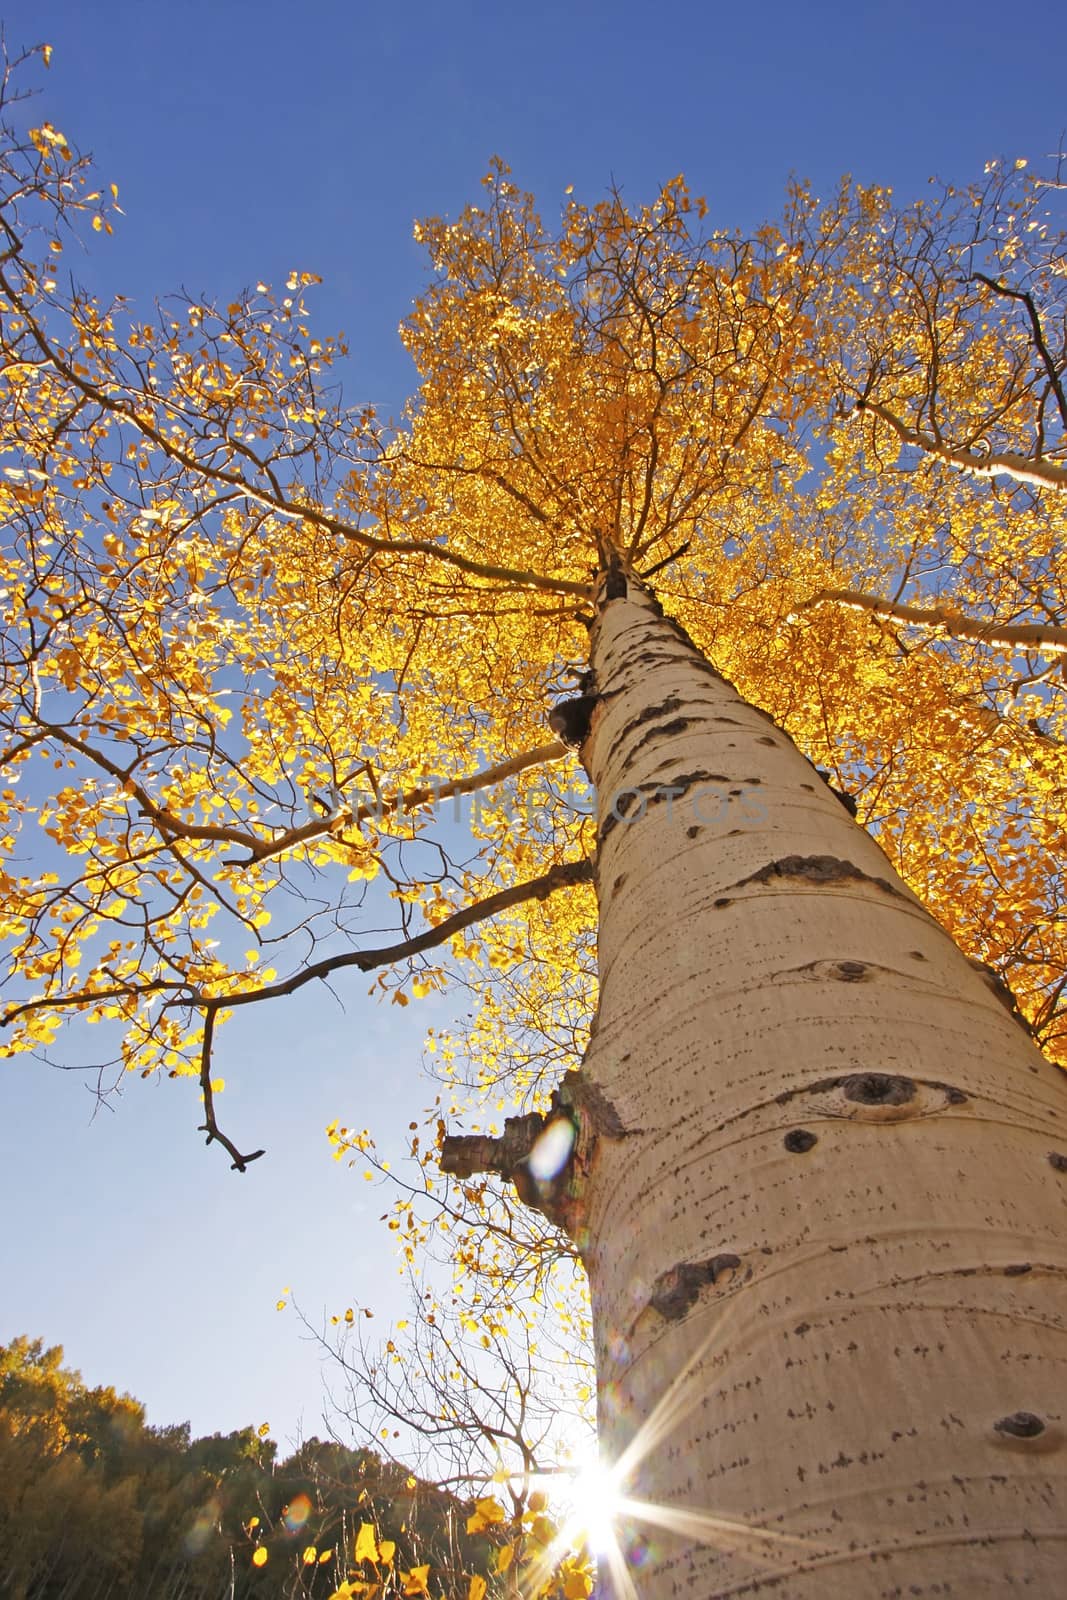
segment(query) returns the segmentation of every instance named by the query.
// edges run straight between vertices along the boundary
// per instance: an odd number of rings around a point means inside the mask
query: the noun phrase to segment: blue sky
[[[352,354],[345,378],[347,397],[398,409],[412,378],[395,331],[422,282],[424,260],[410,233],[415,216],[455,212],[474,196],[492,154],[502,155],[550,213],[568,185],[592,200],[612,181],[637,202],[681,170],[711,205],[710,225],[749,228],[777,214],[791,172],[827,193],[844,172],[918,197],[932,175],[966,184],[996,155],[1038,162],[1061,143],[1064,55],[1048,15],[1022,26],[986,0],[924,4],[719,5],[715,0],[510,5],[412,0],[403,7],[309,0],[300,8],[270,0],[10,0],[0,6],[9,47],[47,40],[56,50],[34,120],[50,119],[118,184],[127,219],[82,262],[84,281],[143,303],[176,288],[225,301],[260,278],[279,284],[294,266],[323,275],[314,301],[321,330],[347,332]],[[61,1343],[89,1380],[129,1387],[159,1424],[189,1418],[200,1433],[269,1420],[281,1444],[323,1429],[317,1349],[273,1302],[288,1284],[312,1318],[354,1302],[402,1316],[399,1279],[377,1219],[385,1198],[328,1157],[326,1122],[372,1123],[394,1149],[436,1089],[420,1077],[422,1033],[444,1013],[375,1006],[354,979],[343,1015],[327,996],[305,994],[223,1032],[217,1069],[229,1082],[224,1107],[246,1147],[265,1144],[270,1154],[240,1178],[198,1140],[195,1085],[136,1082],[99,1114],[82,1078],[5,1062],[0,1117],[0,1180],[6,1224],[0,1244],[0,1340],[25,1331]]]

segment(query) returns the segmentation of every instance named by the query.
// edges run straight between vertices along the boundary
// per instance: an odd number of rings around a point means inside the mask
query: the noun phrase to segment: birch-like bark
[[[823,588],[800,604],[789,620],[796,620],[802,613],[828,603],[870,614],[881,619],[889,619],[939,630],[955,638],[966,639],[991,646],[1067,656],[1067,628],[1049,623],[1000,623],[972,618],[950,603],[940,601],[925,605],[910,604],[848,589]]]
[[[599,794],[600,997],[595,1033],[582,1070],[564,1091],[580,1121],[571,1197],[559,1213],[577,1237],[588,1267],[594,1314],[602,1453],[627,1468],[621,1538],[628,1564],[606,1563],[602,1592],[651,1599],[773,1595],[795,1600],[884,1600],[892,1595],[1060,1598],[1067,1582],[1067,1244],[1067,1085],[781,730],[721,679],[639,585],[600,603],[591,656],[599,698],[581,754]]]
[[[879,417],[891,427],[901,441],[922,451],[968,475],[983,478],[1005,476],[1017,482],[1060,491],[1067,489],[1067,467],[1042,457],[1026,457],[1014,452],[992,452],[980,454],[968,449],[946,445],[935,437],[910,427],[881,405],[872,401],[860,401],[855,408],[858,413],[868,412]]]

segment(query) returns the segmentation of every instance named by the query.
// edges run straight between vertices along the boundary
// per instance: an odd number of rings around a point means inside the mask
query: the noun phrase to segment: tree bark
[[[719,676],[643,587],[615,576],[602,585],[592,640],[595,705],[581,757],[597,789],[600,1005],[585,1065],[562,1092],[579,1124],[568,1206],[555,1211],[581,1246],[592,1290],[603,1458],[626,1469],[620,1537],[632,1578],[604,1572],[603,1592],[660,1597],[788,1596],[790,1600],[1063,1595],[1067,1562],[1067,1367],[1064,1224],[1067,1195],[1067,1090],[1063,1080],[783,732]]]

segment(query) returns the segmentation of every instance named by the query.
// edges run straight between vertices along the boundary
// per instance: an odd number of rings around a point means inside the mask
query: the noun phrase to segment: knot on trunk
[[[545,1214],[550,1220],[572,1233],[574,1222],[574,1154],[578,1130],[576,1120],[554,1099],[553,1107],[546,1114],[534,1113],[506,1119],[503,1136],[448,1136],[443,1140],[440,1163],[442,1172],[464,1179],[485,1172],[497,1173],[513,1182],[521,1201]]]
[[[618,1139],[630,1136],[616,1110],[594,1081],[575,1071],[567,1074],[553,1096],[547,1112],[506,1118],[503,1135],[446,1136],[442,1143],[440,1166],[444,1173],[463,1179],[487,1172],[496,1173],[512,1181],[521,1200],[541,1212],[566,1231],[581,1250],[585,1242],[583,1186],[600,1137]]]
[[[585,742],[590,730],[590,718],[598,697],[585,694],[558,703],[551,712],[548,719],[549,725],[566,747],[578,749]]]

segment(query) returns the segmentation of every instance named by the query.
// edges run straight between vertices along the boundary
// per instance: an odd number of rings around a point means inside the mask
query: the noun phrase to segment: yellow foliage
[[[368,1561],[377,1564],[380,1558],[379,1551],[374,1528],[372,1524],[362,1523],[355,1540],[353,1560],[357,1563]]]
[[[480,996],[458,1035],[434,1030],[437,1065],[526,1097],[581,1057],[594,991],[595,897],[591,884],[504,905],[489,921],[470,920],[469,907],[594,850],[588,791],[572,759],[513,764],[546,744],[545,709],[586,654],[588,582],[604,539],[659,585],[665,604],[734,682],[858,798],[861,819],[966,952],[1005,973],[1048,1054],[1067,1062],[1067,921],[1063,918],[1067,726],[1062,669],[1067,608],[1067,481],[1048,372],[1017,300],[958,268],[959,250],[1012,265],[1053,317],[1058,197],[1020,168],[994,169],[980,188],[909,209],[883,189],[846,185],[824,202],[794,185],[781,218],[746,241],[695,226],[704,209],[678,177],[645,205],[569,199],[555,229],[495,162],[477,206],[418,224],[434,273],[402,333],[420,382],[399,427],[387,428],[368,406],[344,410],[328,377],[344,346],[312,326],[314,274],[299,270],[219,306],[197,302],[142,320],[62,286],[32,263],[72,226],[109,232],[118,190],[92,181],[62,131],[43,121],[9,160],[20,195],[2,293],[0,640],[3,1054],[54,1046],[67,1023],[111,1025],[128,1071],[202,1075],[204,1045],[238,1006],[305,976],[307,881],[334,908],[389,887],[417,935],[437,929]],[[402,867],[400,847],[462,802],[473,850],[432,883]],[[449,965],[415,972],[394,952],[374,991],[400,1007],[445,986]],[[48,872],[13,865],[47,856]]]
[[[504,1509],[494,1497],[487,1497],[478,1500],[474,1510],[467,1519],[467,1533],[476,1533],[505,1521],[506,1515]]]

